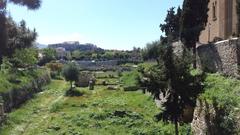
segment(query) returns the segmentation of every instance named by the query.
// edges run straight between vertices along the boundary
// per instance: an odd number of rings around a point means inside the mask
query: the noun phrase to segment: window
[[[217,20],[216,11],[217,13],[216,9],[217,11],[217,1],[213,2],[212,7],[212,11],[213,15],[212,18],[213,16],[213,21]]]

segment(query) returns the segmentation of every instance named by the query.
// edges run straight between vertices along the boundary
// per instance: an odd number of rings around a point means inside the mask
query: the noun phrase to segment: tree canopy
[[[200,36],[202,30],[204,30],[207,22],[208,16],[207,11],[208,13],[208,6],[209,0],[184,0],[183,5],[181,21],[181,40],[187,48],[192,49],[193,51],[194,56],[194,60],[193,65],[195,69],[196,67],[196,44],[199,40],[199,36]]]
[[[7,55],[7,54],[9,55],[8,49],[12,47],[10,47],[8,46],[9,38],[12,38],[12,35],[10,34],[21,34],[19,36],[22,34],[22,36],[29,36],[22,33],[26,33],[29,32],[27,29],[24,29],[28,31],[20,31],[22,32],[18,33],[15,33],[11,32],[11,30],[16,31],[17,31],[16,28],[12,27],[9,27],[15,25],[16,26],[11,19],[9,20],[6,17],[6,12],[7,14],[6,8],[7,10],[7,4],[9,3],[13,3],[21,6],[25,6],[29,9],[33,10],[38,9],[41,5],[41,0],[1,0],[0,3],[0,63],[2,58],[2,57]],[[23,22],[21,22],[20,29],[21,27],[23,28],[25,27],[25,23]],[[33,37],[35,40],[36,36],[36,32],[33,33],[35,33]],[[9,33],[9,29],[7,28],[10,28],[10,32]],[[10,44],[12,44],[11,42],[10,40]],[[15,42],[15,40],[12,41]],[[29,42],[29,41],[30,40],[26,41]],[[19,43],[15,44],[18,45],[18,44]],[[10,23],[8,22],[10,21]],[[12,23],[13,25],[11,25]],[[28,39],[30,39],[29,37]],[[14,29],[11,29],[12,28]]]
[[[78,79],[79,71],[79,70],[76,64],[74,63],[69,63],[63,67],[63,71],[62,72],[64,77],[66,81],[70,81],[70,86],[71,84],[70,90],[72,90],[72,82],[77,80]]]
[[[5,0],[6,2],[10,2],[21,6],[25,6],[29,9],[34,10],[38,9],[41,5],[41,0]]]
[[[173,7],[171,8],[167,11],[167,15],[163,24],[160,24],[160,28],[162,32],[164,32],[167,37],[168,35],[169,37],[170,33],[174,41],[179,39],[180,35],[180,27],[181,13],[182,11],[180,7],[178,7],[177,12],[175,12],[175,8]]]

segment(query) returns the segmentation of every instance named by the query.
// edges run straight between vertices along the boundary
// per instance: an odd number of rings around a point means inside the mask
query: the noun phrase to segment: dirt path
[[[27,131],[31,130],[32,131],[43,124],[47,124],[47,118],[48,120],[51,116],[51,114],[49,110],[51,109],[52,105],[61,100],[65,100],[65,97],[63,96],[66,88],[66,83],[63,81],[53,81],[46,89],[45,91],[38,94],[37,94],[36,98],[33,99],[24,105],[20,110],[15,110],[20,112],[24,109],[26,109],[27,110],[22,112],[26,114],[22,114],[23,117],[25,115],[24,121],[26,122],[20,122],[18,125],[16,122],[16,126],[12,129],[11,130],[11,135],[26,135]]]

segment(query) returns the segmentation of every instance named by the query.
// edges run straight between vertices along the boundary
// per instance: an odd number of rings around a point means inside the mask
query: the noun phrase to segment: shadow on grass
[[[65,96],[74,97],[76,97],[84,95],[84,92],[78,90],[74,88],[67,90],[65,94]]]

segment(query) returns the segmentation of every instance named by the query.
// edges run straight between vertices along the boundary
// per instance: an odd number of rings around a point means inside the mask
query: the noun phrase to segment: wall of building
[[[237,0],[233,0],[233,10],[232,8],[233,12],[232,10],[233,14],[232,24],[233,28],[232,26],[233,30],[233,34],[237,34],[238,32],[238,21],[237,8]]]
[[[215,111],[214,107],[212,104],[208,104],[205,100],[198,99],[196,105],[195,109],[194,110],[193,119],[191,124],[192,130],[194,135],[215,135],[220,134],[216,126],[215,128],[216,122],[215,124],[216,110]]]
[[[240,38],[231,38],[233,39],[220,41],[212,44],[197,44],[197,67],[207,72],[211,72],[213,73],[218,72],[228,76],[239,77],[240,79],[240,74],[239,70],[240,66]],[[181,56],[183,52],[183,44],[180,42],[175,42],[171,45],[173,46],[173,51],[176,55]]]
[[[209,8],[208,17],[208,21],[206,25],[205,30],[202,31],[200,37],[199,36],[199,41],[202,43],[206,43],[211,42],[216,38],[226,39],[237,33],[237,14],[236,9],[237,3],[236,5],[236,0],[210,0],[208,8]],[[214,20],[213,13],[213,4],[216,3],[216,17]]]
[[[234,39],[228,40],[218,42],[214,44],[210,44],[202,45],[198,46],[197,50],[198,56],[197,54],[197,59],[198,67],[206,71],[211,72],[218,72],[222,73],[226,75],[232,76],[239,77],[239,66],[238,66],[240,63],[240,50],[239,52],[240,44],[240,39],[236,39],[238,38]]]
[[[217,18],[213,19],[213,10],[212,6],[216,0],[210,0],[209,3],[208,9],[209,7],[208,16],[208,21],[206,25],[205,30],[202,31],[200,37],[200,42],[203,43],[208,43],[208,41],[212,41],[214,38],[215,37],[219,37],[219,27],[221,24],[219,23],[223,23],[222,21],[224,18],[225,17],[220,14],[222,14],[222,10],[220,10],[220,9],[224,8],[220,6],[224,5],[226,4],[222,4],[224,0],[218,1],[217,0],[216,9],[216,17]]]

